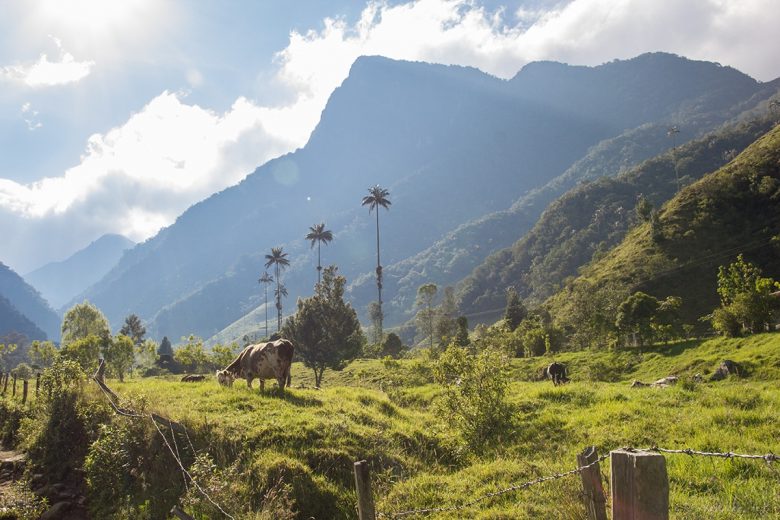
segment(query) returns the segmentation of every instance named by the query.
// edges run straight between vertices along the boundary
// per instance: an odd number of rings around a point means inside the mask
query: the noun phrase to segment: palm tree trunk
[[[318,264],[317,268],[318,272],[318,286],[321,282],[321,269],[322,271],[321,262],[321,243],[322,242],[318,241]]]
[[[267,283],[264,283],[265,291],[265,337],[267,340],[268,336],[268,311],[267,302],[268,304],[267,297]]]
[[[378,333],[380,341],[382,337],[382,323],[383,319],[382,308],[382,270],[380,258],[380,244],[379,211],[379,206],[376,209],[376,222],[377,244],[377,268],[376,272],[377,276],[378,298],[379,310],[379,329]]]
[[[277,301],[276,304],[278,316],[277,332],[281,330],[281,319],[282,321],[281,315],[282,311],[281,302],[281,296],[280,287],[279,272],[280,274],[279,264],[277,263],[275,267],[275,271],[277,284],[277,292],[276,297]]]

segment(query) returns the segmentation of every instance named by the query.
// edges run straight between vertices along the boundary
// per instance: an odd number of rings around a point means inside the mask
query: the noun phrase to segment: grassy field
[[[378,510],[388,515],[409,509],[458,505],[501,488],[573,468],[577,452],[592,444],[602,453],[622,446],[680,448],[762,454],[780,451],[780,334],[765,334],[745,339],[694,341],[629,353],[589,352],[563,353],[554,357],[570,366],[573,383],[555,389],[549,382],[537,381],[539,371],[551,358],[512,359],[509,396],[514,414],[504,434],[476,455],[462,443],[457,426],[439,413],[436,404],[441,388],[432,383],[429,362],[423,358],[390,362],[358,359],[341,372],[326,372],[323,390],[313,389],[313,376],[300,364],[293,367],[293,387],[283,399],[270,393],[264,396],[237,383],[232,389],[221,388],[213,381],[191,385],[163,379],[131,379],[124,383],[110,382],[116,391],[133,402],[187,425],[197,452],[210,454],[212,474],[231,480],[232,486],[211,487],[240,517],[248,519],[279,482],[285,489],[284,508],[297,510],[299,518],[355,518],[355,500],[351,463],[364,458],[371,462]],[[780,464],[770,467],[762,461],[731,460],[669,455],[666,460],[670,477],[672,517],[680,519],[780,518]],[[440,518],[584,518],[577,477],[569,477],[479,502],[466,510],[426,516]],[[689,377],[696,373],[709,375],[723,359],[731,359],[745,367],[745,377],[710,383],[696,383]],[[630,380],[651,381],[670,374],[680,375],[682,383],[670,388],[629,388]],[[192,497],[192,508],[208,518],[209,508]],[[601,467],[605,480],[609,472],[608,460]]]

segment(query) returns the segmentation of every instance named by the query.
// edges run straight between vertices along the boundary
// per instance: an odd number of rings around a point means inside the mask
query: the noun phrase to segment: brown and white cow
[[[246,378],[248,387],[252,389],[252,381],[257,377],[260,382],[260,390],[264,393],[264,379],[276,379],[281,393],[283,393],[285,385],[290,386],[290,367],[294,352],[294,346],[289,340],[279,339],[268,343],[248,345],[224,370],[218,370],[216,374],[218,382],[224,386],[231,386],[234,380],[240,378]]]

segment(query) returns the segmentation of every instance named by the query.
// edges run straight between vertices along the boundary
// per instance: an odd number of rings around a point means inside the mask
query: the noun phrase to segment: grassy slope
[[[739,253],[744,253],[746,259],[762,268],[767,276],[780,278],[780,248],[777,241],[780,229],[780,126],[775,126],[727,165],[684,189],[661,208],[660,215],[660,238],[654,238],[648,222],[632,229],[621,243],[602,258],[583,269],[581,277],[598,287],[617,282],[634,290],[641,290],[662,298],[671,295],[681,296],[683,300],[682,314],[691,323],[717,306],[716,282],[717,268],[734,260]],[[567,314],[570,303],[567,290],[563,290],[548,300],[553,315]]]
[[[549,383],[532,381],[549,358],[515,359],[512,363],[511,400],[516,407],[512,432],[479,458],[460,450],[456,432],[438,416],[432,404],[440,390],[428,382],[424,362],[406,359],[396,366],[373,360],[357,360],[340,373],[326,372],[324,391],[295,387],[311,385],[309,372],[296,363],[293,374],[294,385],[286,399],[252,393],[240,385],[226,390],[212,381],[195,386],[164,380],[136,379],[115,387],[121,394],[154,396],[153,408],[192,427],[198,448],[209,450],[221,466],[238,459],[255,472],[282,458],[306,474],[310,494],[319,497],[319,505],[305,504],[301,508],[319,518],[353,517],[354,498],[350,463],[365,457],[372,462],[379,510],[387,512],[460,503],[487,492],[573,467],[576,453],[591,443],[603,451],[626,445],[676,447],[752,453],[780,452],[780,334],[765,334],[745,339],[679,343],[642,353],[576,352],[555,356],[570,366],[574,382],[555,389]],[[674,518],[765,518],[780,514],[780,480],[777,473],[763,463],[668,456]],[[485,501],[467,511],[438,517],[519,518],[582,518],[576,478],[568,478]],[[751,374],[746,378],[661,389],[628,387],[627,382],[635,378],[649,381],[674,373],[684,376],[698,372],[708,374],[726,357],[744,364]]]

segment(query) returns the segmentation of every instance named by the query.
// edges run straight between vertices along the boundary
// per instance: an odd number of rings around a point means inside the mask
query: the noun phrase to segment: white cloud
[[[187,105],[178,94],[163,92],[121,126],[91,137],[79,164],[67,170],[63,176],[46,178],[26,185],[0,178],[0,208],[27,220],[68,220],[89,215],[103,224],[104,232],[120,232],[135,240],[145,239],[172,221],[192,203],[238,181],[259,164],[289,149],[290,144],[265,132],[263,119],[265,111],[243,98],[238,99],[227,112],[218,114],[195,105]]]
[[[531,60],[558,60],[574,64],[597,65],[616,58],[623,59],[654,51],[668,51],[691,58],[715,61],[735,67],[762,80],[774,79],[779,73],[775,50],[780,44],[776,29],[780,24],[780,10],[773,7],[776,0],[689,0],[682,2],[651,0],[570,0],[548,10],[520,8],[510,15],[504,8],[491,13],[471,0],[419,0],[391,7],[381,2],[371,2],[353,26],[338,18],[327,18],[321,31],[291,32],[289,45],[276,55],[279,66],[277,80],[296,93],[297,102],[283,109],[269,110],[269,131],[299,143],[312,131],[330,94],[347,76],[352,63],[361,55],[381,55],[396,59],[473,66],[496,76],[509,78]]]
[[[30,102],[24,102],[21,108],[22,117],[30,131],[36,130],[44,126],[37,119],[39,112],[36,110],[32,109],[32,106]]]
[[[47,54],[41,54],[38,60],[34,63],[26,65],[13,65],[0,68],[0,76],[21,82],[30,87],[36,88],[63,85],[77,82],[89,75],[94,63],[93,61],[76,61],[73,55],[63,50],[60,40],[54,37],[50,37],[59,49],[60,56],[58,61],[49,61]]]
[[[303,145],[318,121],[329,95],[347,76],[353,61],[361,55],[383,55],[391,58],[473,66],[500,77],[510,78],[528,61],[543,59],[590,65],[658,50],[728,64],[766,81],[778,75],[776,54],[780,13],[775,0],[689,0],[682,2],[655,0],[573,0],[554,3],[554,8],[488,11],[473,0],[420,0],[392,6],[379,2],[370,2],[354,25],[339,18],[326,18],[321,29],[301,33],[292,31],[288,46],[276,55],[276,81],[290,92],[286,106],[265,107],[239,97],[230,109],[221,114],[187,103],[185,97],[165,91],[122,125],[90,139],[80,163],[59,176],[24,185],[0,179],[0,225],[9,218],[16,219],[19,252],[27,246],[21,234],[23,229],[61,229],[64,235],[92,233],[79,243],[71,239],[71,247],[79,246],[103,232],[118,232],[140,241],[170,222],[193,202],[234,183],[262,162]],[[35,65],[0,68],[0,75],[11,75],[32,85],[59,84],[84,78],[94,63],[77,61],[61,49],[60,61],[51,63],[44,54]],[[190,86],[202,84],[203,76],[195,67],[186,73]]]

